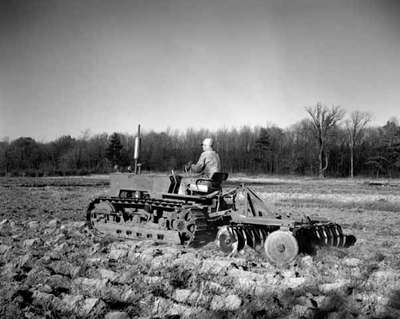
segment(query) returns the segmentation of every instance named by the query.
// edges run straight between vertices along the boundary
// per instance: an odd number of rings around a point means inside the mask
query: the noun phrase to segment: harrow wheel
[[[277,230],[268,235],[265,242],[264,247],[267,258],[272,262],[279,265],[287,264],[294,260],[297,255],[299,251],[298,243],[295,237],[289,231],[285,231]]]

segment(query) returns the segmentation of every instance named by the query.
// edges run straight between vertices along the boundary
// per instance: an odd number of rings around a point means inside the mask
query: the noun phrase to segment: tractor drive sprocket
[[[217,228],[211,225],[207,222],[207,216],[204,209],[194,207],[187,210],[182,211],[180,215],[183,218],[179,220],[184,226],[184,231],[180,232],[187,240],[183,243],[191,247],[200,247],[214,240],[217,232]]]

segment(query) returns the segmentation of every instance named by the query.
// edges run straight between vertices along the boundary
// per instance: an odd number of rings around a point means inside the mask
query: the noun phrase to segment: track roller
[[[276,264],[281,265],[287,264],[294,260],[297,255],[299,251],[298,243],[296,239],[291,232],[285,231],[277,230],[268,235],[265,241],[264,247],[267,258],[272,262]]]

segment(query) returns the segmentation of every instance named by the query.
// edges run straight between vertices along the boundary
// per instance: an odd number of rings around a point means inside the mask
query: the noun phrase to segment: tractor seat
[[[228,176],[228,173],[220,172],[214,172],[210,179],[206,178],[200,178],[196,180],[195,184],[189,184],[188,187],[188,191],[193,194],[199,193],[200,194],[208,194],[221,189],[221,185],[223,181],[227,180]]]

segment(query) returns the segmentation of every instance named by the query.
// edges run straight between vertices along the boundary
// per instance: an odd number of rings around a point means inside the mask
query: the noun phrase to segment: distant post
[[[140,125],[139,123],[138,128],[137,135],[135,139],[134,157],[134,173],[137,174],[138,174],[138,170],[139,162],[138,164],[140,153]],[[140,173],[140,168],[139,170],[139,175]]]

